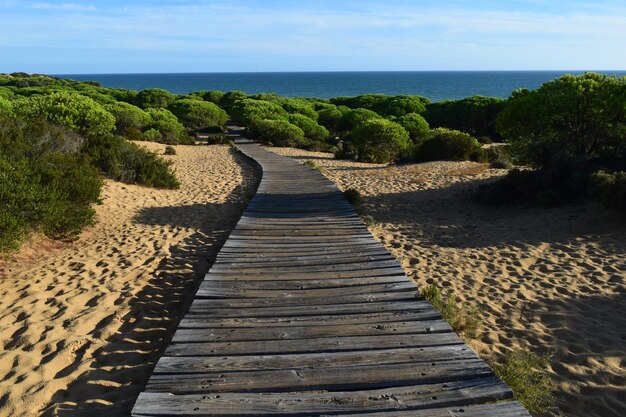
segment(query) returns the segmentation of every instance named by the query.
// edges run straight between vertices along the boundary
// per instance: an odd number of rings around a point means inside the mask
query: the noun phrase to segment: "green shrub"
[[[18,248],[21,239],[31,230],[41,230],[53,239],[75,240],[83,228],[93,222],[94,212],[90,205],[98,201],[102,184],[95,169],[90,165],[88,160],[78,153],[83,141],[76,134],[48,124],[39,120],[32,120],[27,123],[15,118],[0,118],[0,251],[14,250]]]
[[[13,113],[13,107],[12,102],[0,96],[0,115],[9,115]]]
[[[164,151],[164,155],[175,155],[177,154],[176,149],[172,146],[169,145],[165,147]]]
[[[600,171],[592,174],[591,187],[591,195],[607,207],[618,211],[625,215],[626,212],[626,172],[622,171],[611,173]]]
[[[208,145],[215,144],[227,144],[232,143],[232,139],[226,134],[224,133],[211,133],[213,134],[208,134],[206,140]]]
[[[230,108],[236,101],[244,99],[248,97],[247,94],[241,91],[231,91],[224,94],[219,100],[218,105],[225,110],[230,114]]]
[[[150,115],[138,107],[124,102],[116,102],[112,104],[105,105],[104,108],[115,117],[115,121],[116,133],[123,134],[129,129],[141,130],[150,123],[151,119]]]
[[[414,113],[409,113],[394,120],[394,121],[402,126],[409,133],[411,141],[414,143],[419,143],[425,139],[430,135],[430,128],[428,123],[420,114]]]
[[[134,183],[151,187],[173,189],[178,188],[180,184],[171,168],[171,162],[163,160],[157,154],[139,146],[120,137],[109,136],[98,141],[89,141],[85,148],[85,152],[104,175],[121,182]]]
[[[322,171],[321,167],[317,166],[315,162],[311,160],[306,160],[305,162],[304,160],[304,165],[305,165],[319,172],[323,172]]]
[[[286,111],[278,104],[274,102],[246,98],[241,100],[235,101],[230,108],[230,114],[235,120],[245,124],[246,125],[251,125],[261,120],[286,120],[288,115]]]
[[[162,136],[160,132],[157,129],[151,128],[142,133],[141,138],[141,140],[147,141],[158,142],[162,142]]]
[[[104,136],[115,129],[115,118],[99,104],[91,98],[70,92],[57,92],[50,94],[33,96],[27,99],[13,102],[19,107],[14,107],[15,112],[20,116],[30,119],[44,118],[50,123],[68,128],[86,136],[93,137]]]
[[[513,93],[505,109],[497,119],[498,130],[511,144],[512,153],[524,162],[536,167],[548,167],[561,164],[565,161],[587,162],[594,158],[626,156],[626,111],[624,105],[626,94],[626,78],[619,78],[590,73],[578,76],[566,75],[544,84],[535,91],[519,90]]]
[[[339,121],[338,126],[339,130],[347,131],[351,131],[354,127],[372,119],[382,119],[382,116],[374,112],[374,111],[362,108],[358,108],[353,110],[349,110],[345,113],[343,115]]]
[[[157,108],[148,108],[146,111],[151,118],[147,128],[157,130],[160,134],[159,142],[170,144],[187,143],[190,141],[183,125],[179,122],[177,117],[167,109]]]
[[[344,106],[354,109],[361,108],[371,110],[381,115],[390,116],[401,116],[410,113],[421,113],[425,111],[425,105],[430,101],[424,97],[404,95],[393,96],[389,96],[381,94],[366,94],[353,97],[340,97],[332,98],[330,102],[338,106]]]
[[[453,160],[458,161],[466,160],[479,161],[483,161],[485,156],[480,145],[476,139],[465,133],[457,131],[441,128],[431,130],[431,137],[423,142],[418,148],[415,156],[417,161]]]
[[[288,121],[294,125],[302,129],[306,137],[314,141],[323,141],[327,139],[329,135],[328,131],[325,127],[318,125],[316,121],[311,119],[304,115],[299,113],[297,113],[288,115]]]
[[[323,108],[318,111],[318,123],[333,132],[337,132],[339,128],[340,119],[343,117],[343,113],[334,105],[329,105],[330,107]]]
[[[514,351],[506,356],[501,363],[491,363],[492,367],[496,375],[504,381],[512,390],[517,400],[521,402],[528,411],[534,414],[551,413],[557,411],[556,404],[556,399],[553,393],[556,387],[554,383],[551,379],[547,369],[552,356],[546,355],[537,355],[527,351]]]
[[[371,119],[355,127],[352,133],[352,141],[358,152],[358,160],[366,162],[384,163],[390,162],[399,156],[402,151],[408,148],[410,143],[409,134],[401,125],[384,119]]]
[[[431,127],[440,127],[462,131],[477,137],[485,136],[499,141],[500,137],[496,131],[496,119],[506,106],[506,100],[498,98],[478,96],[474,96],[458,100],[453,100],[431,103],[427,105],[427,111],[423,114]]]
[[[410,96],[396,96],[387,101],[383,107],[379,109],[373,109],[380,114],[387,116],[393,116],[400,117],[409,114],[413,114],[424,113],[426,109],[425,103],[423,102],[421,98]]]
[[[92,224],[95,213],[91,205],[99,200],[102,182],[98,176],[98,171],[89,163],[88,159],[80,155],[68,155],[57,152],[43,154],[39,159],[33,161],[36,165],[35,172],[46,193],[46,198],[41,202],[46,208],[41,210],[42,220],[42,229],[45,234],[53,239],[67,241],[76,240],[84,227]]]
[[[153,108],[167,108],[175,99],[175,95],[163,89],[157,88],[150,88],[141,91],[136,95],[135,100],[136,105],[144,109]]]
[[[303,115],[312,120],[317,121],[318,117],[318,113],[314,110],[313,105],[305,100],[301,99],[292,99],[284,98],[278,100],[278,104],[288,113],[294,115],[296,114]]]
[[[440,289],[436,285],[432,284],[423,290],[422,294],[427,301],[433,305],[433,307],[441,313],[443,318],[447,321],[456,333],[462,334],[471,339],[475,339],[479,337],[479,330],[481,323],[480,311],[474,307],[457,303],[455,297],[451,296],[447,298],[442,297]]]
[[[485,156],[485,159],[489,162],[491,167],[499,169],[513,169],[513,164],[507,146],[492,146],[487,148],[483,148],[483,152]]]
[[[344,197],[348,203],[354,206],[360,204],[362,200],[362,197],[359,191],[355,189],[351,188],[347,189],[343,192]]]
[[[297,147],[302,145],[305,143],[304,132],[298,127],[293,125],[285,120],[261,120],[254,123],[259,133],[259,139],[264,142],[276,146]]]
[[[214,90],[208,91],[207,90],[204,90],[200,91],[192,92],[191,95],[199,97],[203,100],[218,105],[224,94],[223,92]]]
[[[190,99],[175,100],[170,106],[170,109],[173,113],[185,127],[192,129],[199,129],[214,126],[222,126],[226,123],[228,116],[224,110],[223,110],[214,103]]]

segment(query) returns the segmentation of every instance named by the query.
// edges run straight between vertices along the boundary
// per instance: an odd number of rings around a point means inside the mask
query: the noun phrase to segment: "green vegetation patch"
[[[440,312],[442,316],[450,325],[456,333],[464,335],[471,339],[475,339],[479,337],[479,331],[481,324],[480,312],[477,308],[464,304],[459,304],[454,296],[450,296],[446,298],[442,296],[441,291],[436,285],[432,284],[423,290],[422,294],[427,301],[432,304],[434,308]]]

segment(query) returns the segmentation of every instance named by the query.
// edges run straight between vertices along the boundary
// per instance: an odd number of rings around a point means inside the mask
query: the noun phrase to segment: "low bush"
[[[160,132],[156,129],[152,128],[147,130],[141,134],[140,140],[156,142],[162,142],[162,136]]]
[[[410,113],[395,119],[394,121],[402,126],[409,133],[411,141],[414,143],[420,143],[424,140],[428,138],[430,134],[430,128],[428,123],[420,114],[414,113]]]
[[[354,129],[354,127],[372,119],[383,119],[380,115],[371,110],[361,108],[357,108],[359,109],[350,110],[344,113],[338,123],[338,129],[342,131],[350,131]]]
[[[171,168],[171,162],[163,160],[158,155],[123,138],[115,136],[109,136],[98,141],[89,141],[86,145],[84,151],[104,175],[121,182],[132,183],[158,188],[174,189],[178,188],[180,184]]]
[[[359,161],[378,163],[387,163],[392,161],[399,156],[402,151],[408,148],[410,144],[409,133],[400,125],[385,119],[372,119],[357,125],[352,132],[352,142],[356,148],[358,153],[357,157]]]
[[[176,150],[173,146],[169,146],[169,145],[165,147],[164,151],[164,155],[175,155],[177,154]]]
[[[323,126],[327,128],[329,131],[336,132],[339,130],[339,126],[340,120],[343,116],[343,114],[337,107],[333,105],[329,105],[330,107],[321,108],[318,112],[318,123]]]
[[[317,122],[302,114],[297,113],[288,115],[288,121],[294,125],[302,129],[306,137],[314,141],[323,141],[327,139],[329,135],[329,131],[324,127],[317,124]]]
[[[226,92],[226,93],[222,95],[217,104],[226,111],[230,114],[230,108],[236,101],[244,99],[249,96],[244,92],[235,90],[235,91]]]
[[[322,170],[321,167],[317,166],[315,162],[311,160],[306,160],[305,162],[304,160],[304,165],[305,165],[319,172],[323,171]]]
[[[13,106],[11,102],[11,101],[0,96],[0,115],[9,115],[13,113]]]
[[[234,120],[238,121],[248,126],[252,125],[261,120],[287,120],[288,113],[277,103],[268,101],[245,98],[247,99],[236,100],[231,106],[229,111]]]
[[[500,137],[496,131],[496,120],[507,104],[506,100],[498,98],[478,96],[474,96],[458,100],[443,101],[427,104],[427,111],[423,114],[432,127],[440,127],[459,130],[477,137],[488,137],[493,140],[500,140]]]
[[[512,390],[517,400],[521,402],[527,410],[533,414],[550,414],[557,415],[556,400],[553,392],[556,387],[547,370],[548,365],[551,359],[551,355],[540,355],[534,354],[528,351],[521,350],[510,353],[499,363],[496,362],[491,364],[495,374],[503,380]]]
[[[462,132],[443,128],[439,128],[431,130],[431,137],[422,143],[416,153],[415,157],[417,161],[454,160],[456,161],[469,160],[480,162],[485,161],[485,156],[481,146],[476,139]]]
[[[148,125],[149,130],[154,129],[160,133],[160,138],[155,140],[159,142],[169,144],[192,144],[193,142],[187,134],[183,125],[181,124],[176,116],[168,110],[163,108],[149,108],[145,111],[150,115],[151,119]],[[156,135],[152,134],[150,135],[156,138]]]
[[[432,284],[423,290],[422,294],[426,300],[432,304],[434,308],[438,310],[442,316],[450,325],[457,334],[462,334],[471,339],[475,339],[479,337],[479,330],[481,323],[480,311],[477,308],[462,304],[457,303],[454,295],[447,298],[442,297],[440,289],[436,285]]]
[[[91,204],[98,202],[102,183],[98,176],[97,170],[90,165],[89,160],[79,153],[82,141],[76,134],[40,121],[25,122],[19,119],[0,117],[0,196],[0,252],[17,249],[22,238],[31,230],[40,230],[51,238],[69,241],[75,240],[85,226],[92,224],[95,213]]]
[[[166,108],[175,100],[176,96],[169,92],[163,89],[155,88],[151,88],[140,91],[135,97],[135,104],[140,107],[144,109],[153,108]]]
[[[115,118],[101,105],[92,99],[72,92],[57,92],[45,95],[36,95],[26,99],[14,101],[14,111],[19,116],[31,120],[43,118],[52,124],[64,127],[72,130],[87,137],[98,137],[112,132],[115,127]]]
[[[281,106],[284,109],[290,114],[294,115],[297,114],[305,116],[313,121],[317,121],[318,117],[318,113],[314,110],[313,105],[309,102],[302,99],[282,98],[277,101]]]
[[[215,104],[210,102],[190,99],[175,100],[170,106],[169,109],[185,127],[195,130],[212,126],[223,126],[226,122],[228,118],[227,113]]]
[[[116,132],[120,134],[125,134],[130,129],[134,129],[140,131],[150,123],[151,119],[150,115],[138,107],[124,102],[116,102],[113,104],[108,104],[103,107],[115,117],[115,124]]]
[[[227,134],[223,133],[212,133],[207,135],[206,140],[207,144],[211,145],[220,144],[227,144],[232,143],[232,140]]]
[[[349,188],[343,192],[344,197],[348,203],[354,206],[354,205],[358,205],[362,201],[362,197],[360,192],[358,190],[351,188]]]
[[[626,172],[622,171],[611,173],[604,171],[598,171],[592,175],[590,189],[590,194],[607,207],[616,210],[626,215]]]
[[[503,169],[513,169],[513,164],[507,146],[493,146],[486,148],[482,148],[485,155],[485,159],[489,162],[492,168]]]
[[[254,123],[259,134],[259,139],[265,143],[275,146],[296,147],[303,145],[305,142],[304,132],[298,127],[285,120],[261,120]]]
[[[224,95],[224,93],[220,91],[214,90],[209,91],[205,90],[200,90],[202,91],[198,91],[191,93],[193,95],[199,97],[205,101],[218,105],[220,101]]]

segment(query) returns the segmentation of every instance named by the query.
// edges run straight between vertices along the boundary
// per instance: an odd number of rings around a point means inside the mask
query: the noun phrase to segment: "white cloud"
[[[580,66],[626,68],[626,13],[603,14],[598,12],[554,13],[478,10],[457,7],[446,10],[437,7],[420,10],[407,2],[404,9],[373,7],[352,11],[329,9],[284,9],[244,6],[230,2],[209,2],[198,5],[180,4],[153,6],[128,4],[122,7],[101,8],[75,3],[40,3],[29,3],[31,9],[55,10],[60,12],[47,15],[33,13],[28,15],[2,10],[6,18],[0,17],[0,46],[34,48],[40,47],[118,51],[120,56],[141,52],[154,55],[165,54],[187,55],[191,61],[197,55],[236,54],[250,60],[272,59],[277,56],[289,57],[316,65],[322,60],[337,67],[361,60],[376,65],[404,65],[402,70],[424,65],[424,58],[432,65],[454,61],[454,54],[466,67],[498,63],[512,67],[531,64],[538,68],[545,62],[547,67],[575,69]]]

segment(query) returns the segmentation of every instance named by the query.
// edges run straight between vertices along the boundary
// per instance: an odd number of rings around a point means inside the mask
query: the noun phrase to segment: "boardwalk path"
[[[296,415],[300,416],[343,415],[402,416],[529,416],[516,401],[493,402],[512,398],[510,390],[492,374],[489,368],[465,345],[424,299],[416,299],[417,289],[386,249],[376,242],[334,185],[314,170],[241,139],[236,146],[261,164],[264,176],[258,190],[202,284],[191,307],[133,409],[133,416],[203,415],[224,416]]]

